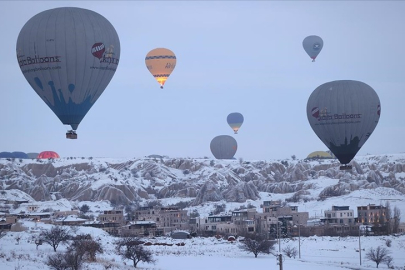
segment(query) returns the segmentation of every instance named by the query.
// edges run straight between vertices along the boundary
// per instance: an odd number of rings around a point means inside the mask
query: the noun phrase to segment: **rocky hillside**
[[[364,156],[356,158],[352,163],[353,167],[352,171],[340,171],[337,160],[316,160],[310,161],[300,160],[259,161],[192,159],[164,158],[151,158],[123,160],[100,158],[67,158],[55,160],[44,160],[0,159],[0,190],[21,190],[37,201],[45,201],[65,198],[69,200],[86,201],[109,200],[118,204],[145,199],[157,199],[174,197],[192,198],[192,205],[198,205],[210,201],[244,202],[249,199],[254,200],[260,199],[259,192],[278,193],[291,193],[290,201],[315,200],[344,195],[360,189],[373,189],[379,187],[391,188],[405,194],[405,154],[399,155]],[[312,180],[326,178],[338,180],[337,184],[324,188],[316,198],[311,197],[309,190],[317,184]]]

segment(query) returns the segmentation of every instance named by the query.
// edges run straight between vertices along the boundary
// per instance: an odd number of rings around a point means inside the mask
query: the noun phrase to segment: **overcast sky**
[[[0,96],[1,124],[0,151],[40,152],[46,150],[55,150],[62,157],[106,157],[129,158],[157,154],[173,157],[212,157],[209,144],[216,135],[231,135],[238,141],[238,150],[235,157],[247,160],[290,158],[292,154],[302,159],[315,150],[328,150],[309,126],[306,113],[307,99],[314,89],[325,82],[344,79],[364,81],[379,94],[382,109],[380,121],[375,130],[357,155],[401,153],[405,151],[405,2],[397,1],[158,1],[0,1],[0,31],[1,35]],[[93,10],[107,18],[115,27],[121,42],[120,64],[111,82],[80,124],[77,140],[67,140],[64,133],[71,127],[64,125],[28,84],[19,68],[16,57],[16,41],[20,30],[31,17],[44,10],[63,6],[79,7]],[[177,57],[176,67],[162,90],[146,68],[144,60],[147,53],[158,46],[173,50]],[[323,38],[324,46],[314,64],[304,50],[301,42],[307,35],[317,35]],[[241,112],[246,120],[235,136],[225,120],[230,112]]]

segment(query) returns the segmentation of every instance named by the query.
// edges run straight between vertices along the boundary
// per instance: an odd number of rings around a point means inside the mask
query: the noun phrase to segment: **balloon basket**
[[[341,167],[340,165],[340,170],[352,170],[352,166],[350,165],[342,165]]]
[[[77,139],[77,133],[73,131],[70,131],[66,133],[66,138],[69,139]]]

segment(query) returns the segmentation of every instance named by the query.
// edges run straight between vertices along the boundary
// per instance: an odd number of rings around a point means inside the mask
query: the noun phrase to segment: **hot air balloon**
[[[162,89],[166,81],[174,69],[176,65],[176,57],[174,53],[170,50],[165,48],[157,48],[152,50],[146,55],[145,59],[145,63],[148,69],[155,78],[160,85]]]
[[[47,159],[51,158],[53,159],[60,158],[60,157],[56,152],[52,151],[44,151],[40,153],[39,153],[37,157],[39,159]]]
[[[368,85],[360,81],[346,80],[339,80],[322,84],[313,91],[308,100],[307,107],[307,118],[312,128],[317,135],[343,165],[340,169],[352,169],[347,164],[351,161],[373,132],[380,118],[381,107],[379,98],[376,92]]]
[[[18,63],[23,74],[28,82],[35,91],[57,116],[63,124],[70,125],[72,129],[66,134],[66,138],[77,139],[76,131],[81,121],[103,92],[112,78],[118,66],[120,55],[120,44],[118,36],[114,28],[108,20],[99,14],[90,10],[72,7],[63,7],[44,11],[34,16],[24,25],[19,34],[16,47]]]
[[[13,154],[10,152],[0,152],[0,158],[13,158]]]
[[[28,158],[31,159],[36,159],[39,154],[40,153],[30,152],[32,153],[27,153]]]
[[[210,147],[212,153],[216,159],[232,159],[234,156],[237,150],[237,144],[236,140],[232,137],[228,135],[220,135],[211,140]]]
[[[321,37],[314,35],[313,35],[306,37],[303,41],[303,47],[312,60],[314,63],[317,56],[321,51],[323,47],[323,41]]]
[[[13,158],[26,159],[28,159],[28,155],[26,153],[18,151],[14,151],[16,152],[12,152]]]
[[[244,119],[243,115],[240,113],[236,112],[234,113],[230,113],[227,117],[227,122],[229,125],[233,130],[235,134],[237,134],[239,129],[243,123]]]

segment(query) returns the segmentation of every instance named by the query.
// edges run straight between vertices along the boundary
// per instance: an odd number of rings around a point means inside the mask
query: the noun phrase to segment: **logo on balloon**
[[[320,44],[319,43],[315,43],[313,46],[313,49],[317,51],[318,50],[320,49]]]
[[[377,111],[378,116],[380,116],[381,110],[381,106],[379,105],[378,104]]]
[[[103,57],[105,50],[105,45],[102,43],[95,43],[92,47],[91,52],[95,58],[101,59]]]
[[[320,117],[319,116],[319,108],[318,107],[314,107],[311,112],[312,116],[316,118]]]

